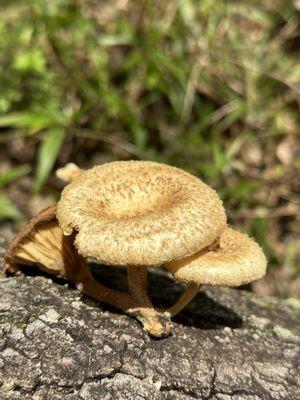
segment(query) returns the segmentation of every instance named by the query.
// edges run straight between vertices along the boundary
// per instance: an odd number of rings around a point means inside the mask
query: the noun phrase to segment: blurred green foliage
[[[0,192],[0,220],[10,219],[18,221],[23,220],[23,216],[22,215],[7,196]],[[4,173],[0,174],[0,190],[14,180],[23,176],[30,172],[31,169],[29,165],[20,165],[9,169]]]
[[[113,159],[142,158],[175,164],[200,176],[218,190],[232,214],[231,219],[236,220],[255,235],[265,248],[269,248],[267,236],[269,214],[282,202],[280,195],[269,203],[270,186],[285,184],[291,169],[300,169],[299,155],[288,165],[282,164],[275,155],[278,144],[287,137],[298,144],[299,124],[300,69],[298,41],[300,37],[298,1],[277,0],[227,0],[128,1],[124,0],[104,1],[82,0],[2,0],[0,7],[0,144],[10,151],[11,142],[17,139],[33,151],[16,156],[12,151],[11,159],[13,163],[32,163],[35,179],[32,189],[35,193],[42,189],[56,165],[74,161],[85,167],[95,162]],[[20,218],[9,208],[7,199],[1,205],[0,217]],[[30,171],[22,165],[19,169],[8,172],[8,176],[16,176]],[[7,180],[4,175],[0,180],[0,184]],[[235,211],[241,212],[237,218]]]

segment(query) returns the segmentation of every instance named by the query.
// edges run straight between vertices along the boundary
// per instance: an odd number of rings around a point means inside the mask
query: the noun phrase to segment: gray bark
[[[174,319],[174,331],[171,337],[156,341],[144,334],[138,322],[110,308],[83,297],[72,287],[44,276],[20,276],[0,279],[0,400],[33,400],[100,400],[139,399],[162,400],[178,399],[247,400],[293,400],[300,399],[299,340],[300,301],[294,299],[284,300],[257,297],[248,292],[228,289],[204,288],[190,305]],[[181,290],[166,275],[151,273],[150,278],[151,295],[158,305],[170,305]],[[120,287],[124,284],[124,272],[99,267],[101,277],[112,285]]]

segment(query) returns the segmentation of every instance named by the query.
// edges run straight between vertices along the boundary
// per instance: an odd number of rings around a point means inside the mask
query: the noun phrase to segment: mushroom
[[[227,227],[224,230],[216,241],[210,246],[201,250],[193,255],[182,259],[169,262],[165,266],[168,271],[173,275],[176,281],[194,285],[228,286],[233,287],[249,283],[260,279],[265,275],[266,269],[266,259],[263,252],[256,242],[247,235]],[[178,311],[176,307],[172,307],[167,311],[172,315]]]
[[[114,306],[139,320],[148,334],[154,337],[164,337],[169,335],[171,330],[171,317],[179,312],[197,293],[201,285],[237,286],[259,279],[265,274],[266,260],[260,247],[246,235],[227,227],[223,205],[216,192],[196,177],[175,167],[147,161],[123,161],[109,163],[84,171],[73,165],[68,165],[56,174],[69,183],[63,191],[59,203],[43,211],[26,224],[13,241],[5,256],[4,264],[7,271],[18,272],[20,265],[36,266],[49,273],[60,276],[73,282],[85,294],[97,300]],[[173,306],[165,309],[155,309],[147,293],[147,268],[161,266],[167,269],[177,281],[187,283],[187,288]],[[127,266],[128,293],[107,288],[92,277],[87,262],[89,258],[111,266]]]
[[[165,263],[187,257],[208,246],[219,236],[226,225],[226,217],[222,203],[215,191],[194,176],[177,168],[157,163],[145,161],[123,161],[107,163],[82,172],[64,189],[58,204],[57,218],[65,236],[74,235],[74,242],[79,254],[86,258],[92,258],[103,264],[127,266],[129,294],[133,306],[128,307],[128,301],[119,307],[128,314],[136,317],[143,325],[145,331],[156,338],[166,336],[170,333],[171,325],[168,312],[155,310],[147,294],[147,267],[161,267]],[[198,293],[198,286],[192,283],[178,301],[176,308],[180,309]],[[109,302],[107,297],[98,292],[98,299],[104,302]],[[86,293],[93,297],[96,290],[91,293]]]
[[[85,259],[79,255],[73,244],[74,240],[74,236],[65,236],[58,224],[56,216],[57,206],[53,205],[39,213],[26,224],[16,236],[7,250],[4,256],[4,270],[9,273],[19,273],[22,266],[35,267],[45,272],[68,280],[74,283],[81,292],[99,301],[99,292],[102,301],[104,299],[110,304],[118,308],[125,306],[129,308],[134,306],[128,294],[107,288],[94,279],[92,275]]]
[[[18,272],[23,265],[30,266],[36,266],[45,272],[55,275],[61,276],[69,279],[76,275],[76,269],[78,273],[84,269],[82,267],[86,262],[77,252],[73,245],[72,238],[64,236],[56,218],[56,205],[53,205],[40,212],[25,225],[16,236],[4,256],[4,269],[8,272]]]
[[[63,181],[68,183],[72,181],[82,173],[82,171],[76,164],[72,163],[68,163],[68,164],[61,168],[56,171],[56,176]]]

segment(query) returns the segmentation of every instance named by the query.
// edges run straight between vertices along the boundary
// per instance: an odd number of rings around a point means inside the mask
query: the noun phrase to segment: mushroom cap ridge
[[[246,234],[236,231],[230,228],[226,228],[221,234],[219,238],[208,249],[204,249],[189,257],[179,260],[171,262],[165,265],[168,271],[172,273],[176,280],[187,283],[205,284],[215,286],[238,286],[252,282],[262,278],[265,274],[267,261],[262,250],[257,243]]]
[[[93,258],[105,264],[118,265],[158,265],[176,259],[185,257],[212,243],[224,228],[226,224],[226,215],[221,201],[215,191],[196,177],[180,169],[163,164],[146,161],[119,161],[96,166],[84,172],[64,189],[58,205],[57,218],[65,235],[70,235],[74,230],[78,232],[74,243],[81,255]]]

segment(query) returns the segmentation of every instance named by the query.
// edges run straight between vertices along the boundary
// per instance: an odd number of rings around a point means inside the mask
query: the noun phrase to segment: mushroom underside
[[[223,231],[217,240],[211,246],[196,253],[192,256],[170,262],[165,265],[166,269],[172,274],[177,281],[185,283],[203,285],[237,287],[260,279],[265,275],[266,269],[266,259],[262,250],[256,242],[247,235],[227,227]]]

